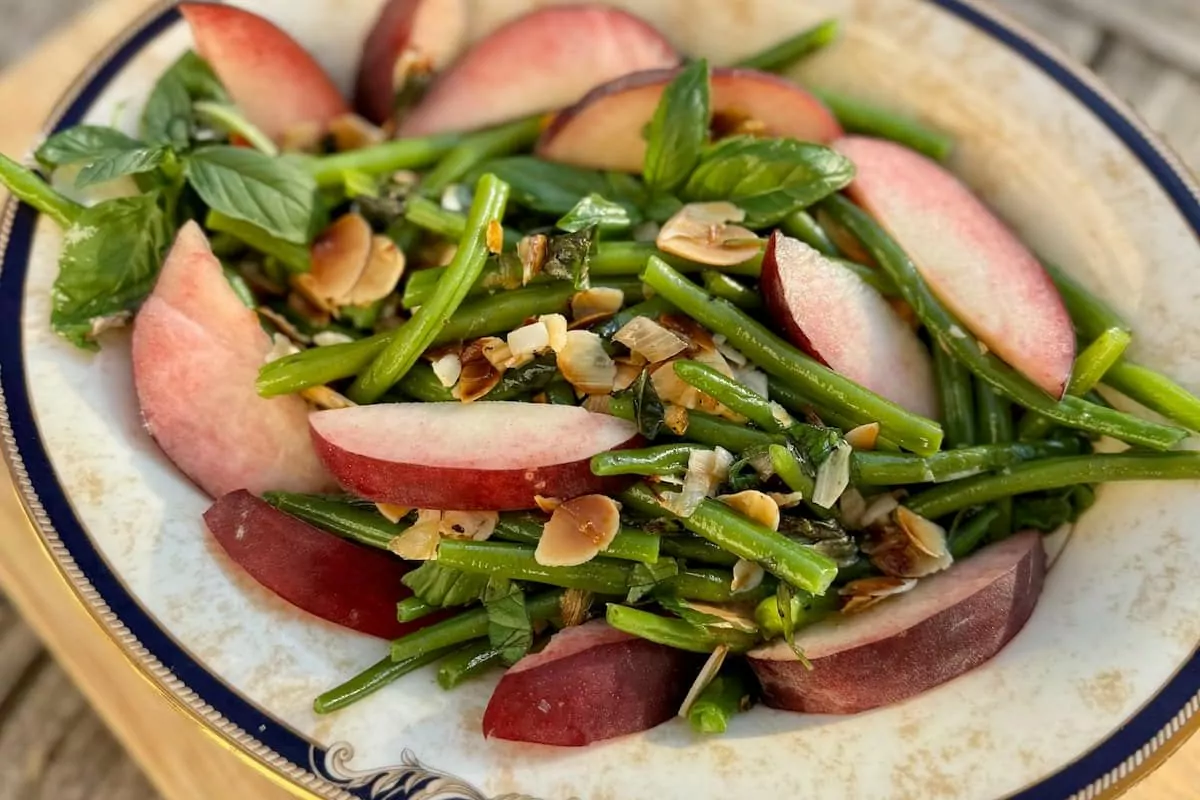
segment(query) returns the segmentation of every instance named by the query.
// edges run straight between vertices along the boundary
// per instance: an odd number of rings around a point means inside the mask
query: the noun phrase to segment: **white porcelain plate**
[[[359,705],[325,718],[313,715],[312,697],[383,656],[384,643],[318,621],[278,601],[237,570],[212,543],[200,520],[208,502],[163,456],[141,427],[131,384],[127,339],[113,335],[97,356],[78,352],[49,331],[49,293],[61,240],[57,229],[25,207],[9,204],[0,235],[0,423],[7,457],[39,534],[82,599],[134,662],[214,732],[313,796],[335,798],[717,798],[1091,798],[1122,785],[1181,740],[1198,705],[1200,618],[1200,497],[1191,483],[1106,485],[1053,569],[1034,618],[1010,646],[986,666],[908,702],[852,717],[803,716],[760,708],[737,718],[726,736],[701,739],[676,720],[646,733],[583,749],[556,749],[483,740],[480,721],[494,678],[442,693],[429,670],[410,675]],[[1102,292],[1134,323],[1137,358],[1200,390],[1200,245],[1200,201],[1185,173],[1095,81],[1019,30],[964,0],[626,0],[622,3],[660,27],[684,51],[728,62],[831,14],[844,19],[845,39],[803,66],[807,78],[911,110],[960,140],[953,166],[1038,249]],[[85,121],[132,127],[153,80],[190,42],[176,12],[160,9],[122,38],[67,100],[50,127],[57,130]],[[346,88],[377,0],[256,0],[248,3],[309,46]],[[531,0],[472,0],[471,29],[475,36],[533,4]]]

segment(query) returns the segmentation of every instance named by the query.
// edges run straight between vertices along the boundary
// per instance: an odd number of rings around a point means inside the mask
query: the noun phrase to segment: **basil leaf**
[[[140,122],[141,137],[149,142],[167,144],[182,150],[188,147],[196,128],[192,104],[198,100],[229,102],[228,94],[208,64],[192,51],[188,51],[166,70],[156,83],[143,110]]]
[[[804,603],[795,603],[795,591],[785,581],[780,581],[777,588],[777,610],[781,619],[783,635],[792,651],[806,669],[811,670],[812,666],[802,650],[796,643],[794,637],[799,607]]]
[[[113,128],[89,125],[80,125],[52,135],[35,152],[36,159],[45,169],[50,170],[60,166],[96,160],[143,148],[143,143]]]
[[[728,200],[746,211],[745,226],[752,228],[770,227],[795,211],[807,207],[845,187],[852,181],[855,171],[851,160],[829,148],[792,139],[761,139],[748,136],[740,136],[726,139],[706,149],[698,165],[680,194],[686,201]]]
[[[604,195],[610,186],[604,173],[546,161],[532,156],[514,156],[488,161],[474,172],[469,182],[472,186],[479,175],[490,172],[510,185],[512,202],[534,211],[559,216],[569,213],[582,198],[592,194]]]
[[[699,160],[708,137],[711,118],[710,85],[710,73],[707,61],[700,59],[683,68],[665,89],[647,131],[647,148],[643,168],[643,177],[648,188],[655,193],[671,193],[686,182]]]
[[[635,563],[629,580],[629,590],[625,602],[632,604],[640,601],[652,592],[661,583],[679,574],[678,562],[674,559],[669,557],[660,557],[655,564]]]
[[[562,230],[574,233],[586,228],[594,226],[601,230],[612,231],[627,229],[633,224],[627,209],[619,204],[609,201],[600,195],[593,193],[580,200],[566,215],[559,219],[556,225]]]
[[[634,421],[641,435],[652,441],[659,435],[664,424],[664,408],[650,378],[649,370],[645,368],[635,381],[626,389],[616,395],[618,397],[630,397],[634,411]]]
[[[1042,532],[1051,532],[1064,524],[1073,522],[1095,502],[1095,493],[1092,486],[1081,484],[1066,489],[1021,496],[1013,500],[1013,530],[1033,528]]]
[[[185,161],[185,173],[193,188],[212,209],[255,225],[274,236],[296,244],[307,244],[310,224],[316,209],[316,184],[313,178],[292,160],[272,158],[254,150],[228,146],[211,146],[193,152]]]
[[[82,210],[77,220],[66,230],[58,274],[51,293],[53,306],[51,321],[54,330],[81,348],[96,350],[95,337],[104,327],[127,320],[153,287],[171,232],[158,202],[158,195],[153,193],[134,197],[113,199]]]
[[[487,575],[469,573],[440,565],[435,561],[426,561],[420,567],[407,573],[401,578],[401,582],[411,590],[415,596],[432,606],[441,607],[462,606],[483,598],[488,581]]]
[[[574,232],[550,237],[547,246],[547,258],[543,266],[543,272],[550,277],[572,280],[576,289],[588,289],[590,260],[595,248],[597,228],[593,226]]]
[[[525,603],[524,593],[517,584],[507,579],[491,578],[487,584],[484,597],[484,605],[489,622],[488,631],[489,640],[493,648],[499,651],[504,662],[510,665],[522,658],[532,646],[533,638],[532,624]]]
[[[163,164],[170,151],[164,145],[148,147],[139,147],[121,152],[103,156],[91,161],[81,169],[75,180],[76,188],[83,188],[96,184],[106,182],[123,176],[141,174],[153,171]]]

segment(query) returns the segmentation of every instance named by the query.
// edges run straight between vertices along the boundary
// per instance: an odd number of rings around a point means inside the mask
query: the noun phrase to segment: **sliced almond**
[[[493,367],[503,370],[512,359],[512,351],[505,340],[492,336],[476,340],[477,345],[485,358]]]
[[[439,527],[439,534],[444,538],[467,539],[477,541],[485,541],[492,535],[498,522],[499,513],[495,511],[482,511],[448,510],[442,512]]]
[[[886,575],[898,578],[922,578],[945,569],[954,562],[948,548],[944,528],[912,512],[904,506],[898,506],[889,519],[874,523],[868,530],[862,541],[861,548],[875,566]]]
[[[916,579],[911,579],[883,576],[865,578],[849,582],[839,590],[839,594],[848,598],[841,611],[845,614],[851,614],[863,611],[889,597],[904,593],[915,587],[917,583]]]
[[[503,234],[503,228],[501,224],[498,220],[493,219],[488,222],[485,239],[487,248],[489,252],[497,254],[502,252],[504,239]]]
[[[623,362],[624,361],[614,360],[616,365],[616,377],[614,378],[613,391],[622,391],[626,389],[636,381],[643,371],[643,367]]]
[[[420,561],[435,560],[437,555],[437,548],[441,538],[439,532],[442,511],[433,510],[418,510],[418,518],[415,524],[389,542],[388,550],[408,560]]]
[[[913,545],[922,552],[933,558],[942,558],[948,554],[948,545],[945,531],[941,526],[903,506],[898,506],[894,513],[894,517],[897,522],[905,531]]]
[[[539,495],[534,496],[535,503],[541,511],[548,514],[552,514],[563,502],[561,499]]]
[[[285,338],[300,345],[306,345],[313,342],[313,338],[304,334],[284,315],[267,306],[260,306],[255,310],[259,315],[274,325]]]
[[[602,339],[592,331],[574,330],[567,333],[565,345],[558,354],[557,360],[558,366],[564,377],[576,390],[588,394],[607,394],[611,392],[616,378],[616,365],[605,350]]]
[[[664,424],[672,433],[678,436],[682,436],[686,433],[689,423],[688,409],[678,405],[670,404],[666,406],[664,413]]]
[[[450,388],[456,386],[462,371],[462,362],[459,355],[451,352],[441,356],[433,362],[432,367],[435,375],[443,387]]]
[[[753,490],[746,490],[735,494],[719,495],[717,499],[732,508],[744,517],[775,531],[779,529],[780,517],[779,505],[769,496],[761,491]]]
[[[330,120],[328,127],[336,150],[342,152],[360,149],[382,143],[386,138],[384,131],[359,115],[352,113],[344,113]],[[283,86],[280,91],[288,91]]]
[[[731,592],[736,593],[750,591],[758,587],[762,582],[765,576],[765,572],[761,566],[755,562],[739,558],[732,570]]]
[[[409,507],[386,503],[375,503],[377,510],[387,519],[394,524],[398,524],[412,509]]]
[[[564,628],[580,625],[588,619],[589,612],[593,602],[593,593],[578,589],[566,589],[560,599],[560,609]]]
[[[360,214],[350,213],[342,216],[318,235],[311,248],[311,272],[293,277],[293,285],[320,309],[332,312],[345,303],[347,298],[365,271],[372,249],[374,236],[367,221]]]
[[[583,327],[612,317],[619,311],[624,303],[624,293],[620,289],[605,287],[595,287],[577,292],[572,296],[570,304],[572,319],[572,327]]]
[[[349,408],[358,405],[348,398],[327,386],[326,385],[309,387],[300,391],[299,394],[312,405],[319,409],[326,410]]]
[[[638,316],[626,323],[613,337],[614,341],[624,345],[633,353],[640,356],[649,362],[665,361],[681,353],[689,347],[688,341],[649,317]]]
[[[484,352],[485,345],[480,343],[488,340],[475,340],[466,346],[460,355],[461,367],[458,381],[451,394],[462,402],[472,402],[486,395],[499,384],[503,377],[504,369],[493,365]]]
[[[568,324],[566,318],[560,314],[550,314],[539,317],[539,321],[547,328],[550,349],[555,353],[559,353],[565,347],[567,340]]]
[[[869,503],[865,503],[863,510],[858,519],[858,525],[862,528],[868,528],[892,514],[899,506],[898,498],[893,493],[886,493],[874,497]]]
[[[687,693],[678,713],[680,717],[686,717],[697,699],[703,691],[717,676],[729,652],[729,645],[719,644],[712,651]]]
[[[543,234],[534,234],[522,238],[517,244],[517,254],[522,266],[522,285],[526,285],[535,277],[541,273],[547,258],[548,248],[548,238]]]
[[[660,324],[684,338],[689,344],[689,357],[699,351],[717,351],[716,341],[710,332],[690,317],[677,314],[663,314],[658,319]]]
[[[844,438],[854,450],[874,450],[880,431],[880,425],[876,421],[854,427],[845,433]]]
[[[593,494],[568,500],[555,509],[544,528],[535,553],[536,563],[546,566],[573,566],[589,561],[610,544],[620,529],[620,509],[617,503],[607,496]]]
[[[370,251],[366,266],[358,280],[345,299],[345,305],[369,305],[388,296],[394,292],[405,271],[406,261],[404,254],[391,239],[385,236],[377,235],[372,238]]]
[[[550,345],[549,331],[545,323],[541,321],[536,321],[510,332],[507,336],[507,343],[513,356],[519,356],[532,355],[549,349]]]
[[[801,492],[778,493],[769,491],[768,495],[776,504],[781,509],[791,508],[796,506],[803,502],[804,497]]]
[[[660,250],[703,264],[718,266],[729,266],[747,261],[761,252],[762,242],[753,231],[735,224],[745,219],[745,212],[733,203],[719,202],[687,204],[663,225],[655,241]]]

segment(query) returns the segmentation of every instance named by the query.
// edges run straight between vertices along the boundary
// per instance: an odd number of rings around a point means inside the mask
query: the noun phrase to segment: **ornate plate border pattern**
[[[310,742],[241,698],[183,652],[122,587],[77,520],[39,439],[25,382],[20,326],[24,281],[36,218],[34,210],[9,200],[0,216],[0,434],[5,458],[29,520],[72,590],[94,619],[125,652],[130,661],[180,709],[218,736],[257,769],[311,796],[341,800],[536,800],[516,793],[491,798],[452,775],[425,765],[407,749],[396,766],[382,771],[357,771],[348,766],[354,749],[346,742],[324,748]],[[1092,800],[1115,797],[1157,766],[1200,726],[1200,653],[1196,653],[1154,697],[1106,741],[1063,769],[1015,795],[1018,800]],[[1176,157],[1160,145],[1128,109],[1088,73],[1067,63],[1036,35],[971,0],[929,0],[1015,51],[1077,98],[1109,128],[1156,179],[1194,231],[1200,236],[1200,192]],[[44,128],[49,133],[77,124],[105,86],[140,49],[179,19],[172,2],[161,2],[132,24],[72,87]]]

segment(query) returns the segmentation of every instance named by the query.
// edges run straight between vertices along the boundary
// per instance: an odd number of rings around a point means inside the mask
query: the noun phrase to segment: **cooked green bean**
[[[1120,328],[1110,328],[1105,331],[1083,350],[1076,358],[1066,394],[1081,397],[1094,388],[1121,357],[1131,341],[1131,333]],[[1043,416],[1031,413],[1026,415],[1019,428],[1019,438],[1027,440],[1042,438],[1047,435],[1054,425],[1053,421]]]
[[[34,173],[0,153],[0,184],[4,185],[15,197],[50,218],[64,230],[72,225],[83,210],[82,206],[58,192]]]
[[[480,542],[448,539],[441,542],[438,549],[438,564],[469,572],[525,581],[532,581],[560,587],[578,589],[606,595],[622,595],[626,592],[633,567],[631,563],[604,558],[595,558],[583,564],[568,567],[546,566],[537,563],[534,556],[535,547],[499,542]]]
[[[681,535],[662,536],[660,548],[664,555],[698,563],[718,566],[731,567],[737,563],[738,557],[703,539],[689,534]],[[703,599],[698,596],[693,599]]]
[[[470,289],[469,296],[476,296],[502,290],[513,290],[523,288],[523,270],[519,261],[512,259],[498,259],[490,261],[485,267],[480,277]],[[401,303],[403,308],[410,310],[424,304],[435,291],[438,283],[445,271],[446,267],[433,267],[419,270],[411,274],[405,284]],[[533,278],[531,283],[545,283],[553,279],[543,273]]]
[[[649,258],[655,256],[681,272],[697,272],[714,268],[662,252],[653,243],[628,241],[600,242],[590,262],[590,271],[593,276],[606,275],[639,275],[644,269]],[[756,278],[760,275],[762,266],[762,252],[748,260],[738,264],[719,267],[719,271],[730,274]]]
[[[935,374],[940,402],[946,446],[950,448],[969,446],[975,443],[974,399],[971,373],[954,359],[946,350],[935,343],[933,349]]]
[[[1003,513],[1001,509],[994,506],[985,509],[972,517],[950,536],[949,546],[950,552],[954,560],[960,560],[974,552],[987,537],[994,524],[1001,520]],[[1009,512],[1011,516],[1011,497],[1002,499],[1010,501]],[[1001,536],[1006,535],[1005,531]]]
[[[1187,435],[1183,430],[1143,420],[1069,396],[1057,402],[990,352],[983,353],[971,336],[954,335],[963,329],[930,290],[909,258],[892,238],[861,209],[843,197],[836,196],[823,201],[822,208],[860,240],[897,283],[905,297],[932,336],[961,363],[996,389],[1025,407],[1043,414],[1064,425],[1110,436],[1132,443],[1159,449],[1168,449]]]
[[[659,259],[653,257],[649,260],[643,280],[674,305],[715,333],[721,334],[758,366],[815,399],[820,407],[827,407],[859,423],[878,422],[885,437],[917,453],[928,454],[938,451],[942,440],[942,430],[936,423],[912,413],[843,377],[805,355],[728,302],[715,299]]]
[[[758,635],[731,628],[701,627],[680,619],[670,618],[646,611],[616,604],[608,604],[606,620],[610,626],[625,632],[672,648],[701,653],[710,653],[720,645],[725,645],[733,652],[745,652],[758,643]]]
[[[1200,479],[1200,452],[1149,453],[1124,452],[1045,459],[1013,466],[1006,473],[986,475],[933,488],[912,497],[906,504],[913,511],[933,520],[964,508],[985,504],[1004,497],[1083,484],[1140,480],[1181,480]]]
[[[952,138],[930,128],[911,117],[882,107],[875,104],[828,90],[809,88],[830,109],[846,131],[889,139],[936,160],[943,161],[949,156],[954,144]]]
[[[623,526],[602,554],[610,558],[654,564],[659,558],[660,537],[635,528]],[[493,536],[496,540],[528,545],[536,545],[542,534],[545,522],[528,514],[512,512],[501,514]]]
[[[1044,266],[1059,292],[1077,331],[1084,340],[1090,341],[1096,339],[1109,329],[1130,330],[1128,325],[1115,310],[1055,264],[1043,262]]]
[[[1150,409],[1195,431],[1200,431],[1200,399],[1162,374],[1148,368],[1126,360],[1120,360],[1109,369],[1105,376],[1103,383]]]
[[[786,217],[781,223],[781,228],[785,234],[804,242],[824,255],[835,258],[843,257],[841,251],[812,215],[805,210],[801,209]]]
[[[709,269],[702,271],[702,279],[705,287],[713,295],[724,299],[745,310],[756,310],[762,307],[762,299],[759,293],[740,283],[735,279],[723,273]]]
[[[681,359],[674,362],[672,366],[676,374],[682,381],[706,394],[733,411],[746,417],[761,429],[774,432],[786,429],[787,424],[779,419],[768,400],[740,382],[723,374],[711,366],[691,360]]]
[[[397,139],[360,149],[308,159],[304,164],[320,187],[335,186],[342,182],[343,173],[350,170],[372,175],[382,175],[405,169],[419,169],[435,162],[462,140],[461,134],[436,134],[429,137]]]
[[[734,593],[731,587],[733,578],[732,571],[726,570],[694,567],[685,569],[661,582],[655,589],[655,594],[664,594],[682,599],[713,603],[721,603],[757,601],[767,594],[774,594],[777,584],[773,578],[765,579],[757,588]],[[733,563],[738,561],[735,555]]]
[[[279,510],[350,540],[373,547],[386,550],[390,541],[403,532],[407,526],[392,523],[374,508],[354,501],[327,496],[275,491],[263,493],[263,499]]]
[[[768,376],[768,394],[770,398],[781,405],[799,419],[806,419],[810,412],[817,413],[817,405],[814,401],[792,386],[773,376]],[[827,409],[820,409],[819,416],[823,423],[846,431],[856,426],[853,421],[835,412],[831,412]]]
[[[491,667],[503,664],[502,651],[493,647],[489,640],[485,638],[465,645],[447,656],[438,667],[437,680],[442,689],[451,690],[466,681],[481,674]]]
[[[430,195],[440,194],[445,188],[458,181],[478,165],[491,158],[503,156],[529,148],[536,140],[541,132],[542,120],[539,115],[489,129],[465,135],[459,143],[453,147],[421,181],[420,187],[423,192]]]
[[[420,598],[413,596],[397,602],[397,618],[399,622],[411,622],[429,615],[439,610],[439,608],[431,605]]]
[[[984,382],[976,380],[976,388],[978,439],[983,444],[1003,445],[1012,442],[1014,438],[1012,405],[1010,401]],[[997,500],[994,509],[997,513],[989,525],[991,539],[998,540],[1005,537],[1011,532],[1012,522],[1012,498]]]
[[[856,451],[851,458],[851,480],[857,486],[886,486],[933,482],[940,483],[955,481],[984,472],[1006,468],[1027,461],[1078,454],[1080,445],[1076,438],[1028,442],[1015,442],[991,445],[979,445],[942,452],[926,457],[900,453],[883,453],[876,451]]]
[[[482,608],[476,608],[419,629],[393,641],[391,647],[391,659],[398,662],[437,650],[440,654],[451,648],[488,635],[489,621],[487,611]],[[529,597],[526,602],[526,609],[532,622],[548,619],[559,613],[562,590],[557,589]]]
[[[346,707],[375,692],[406,674],[435,661],[450,652],[453,647],[442,647],[437,649],[428,649],[412,656],[401,659],[394,659],[390,656],[386,657],[345,682],[321,694],[314,700],[313,707],[316,714],[328,714]]]
[[[690,455],[695,450],[708,448],[692,444],[669,444],[645,448],[610,451],[591,457],[591,469],[594,475],[605,477],[619,475],[670,475],[682,472],[686,469]]]
[[[267,363],[260,370],[256,385],[259,396],[270,397],[292,393],[314,386],[322,385],[354,375],[366,367],[384,348],[395,334],[395,330],[376,334],[353,342],[312,348]]]
[[[730,720],[748,704],[752,689],[752,683],[741,669],[732,670],[726,669],[717,675],[699,694],[688,711],[688,722],[697,733],[708,734],[720,734],[726,731]]]
[[[838,609],[839,599],[837,593],[828,593],[822,596],[814,595],[804,592],[796,592],[791,595],[790,601],[793,626],[796,630],[819,621]],[[755,610],[755,617],[764,638],[771,639],[784,635],[784,621],[780,611],[779,599],[776,594],[760,600]]]
[[[797,587],[816,594],[823,594],[837,575],[837,565],[831,559],[790,539],[782,534],[747,519],[728,506],[716,500],[704,500],[690,516],[681,519],[683,525],[689,530],[739,557],[759,563],[769,572]],[[659,505],[659,511],[667,511],[658,504],[652,492],[645,485],[636,485],[622,493],[621,498],[643,508],[650,504]]]
[[[794,492],[799,492],[804,498],[810,498],[814,492],[815,484],[815,477],[809,474],[805,467],[793,452],[785,446],[780,444],[771,444],[768,449],[768,454],[775,474]]]
[[[733,453],[737,454],[753,448],[787,441],[783,435],[771,434],[751,428],[702,412],[691,410],[687,414],[687,428],[681,438],[712,447],[721,447]],[[627,397],[613,397],[609,407],[609,413],[622,419],[634,420],[634,412],[632,400]]]
[[[405,204],[405,219],[414,226],[434,234],[457,242],[465,234],[467,223],[466,215],[446,209],[436,202],[425,197],[409,197]],[[504,243],[507,248],[515,247],[521,238],[521,233],[510,228],[504,228]],[[415,273],[414,276],[428,271],[439,278],[447,268],[441,267]],[[435,283],[436,279],[428,278]]]
[[[839,30],[839,22],[835,19],[828,19],[766,49],[739,61],[736,66],[770,72],[780,72],[788,69],[806,56],[829,45],[836,40]]]

